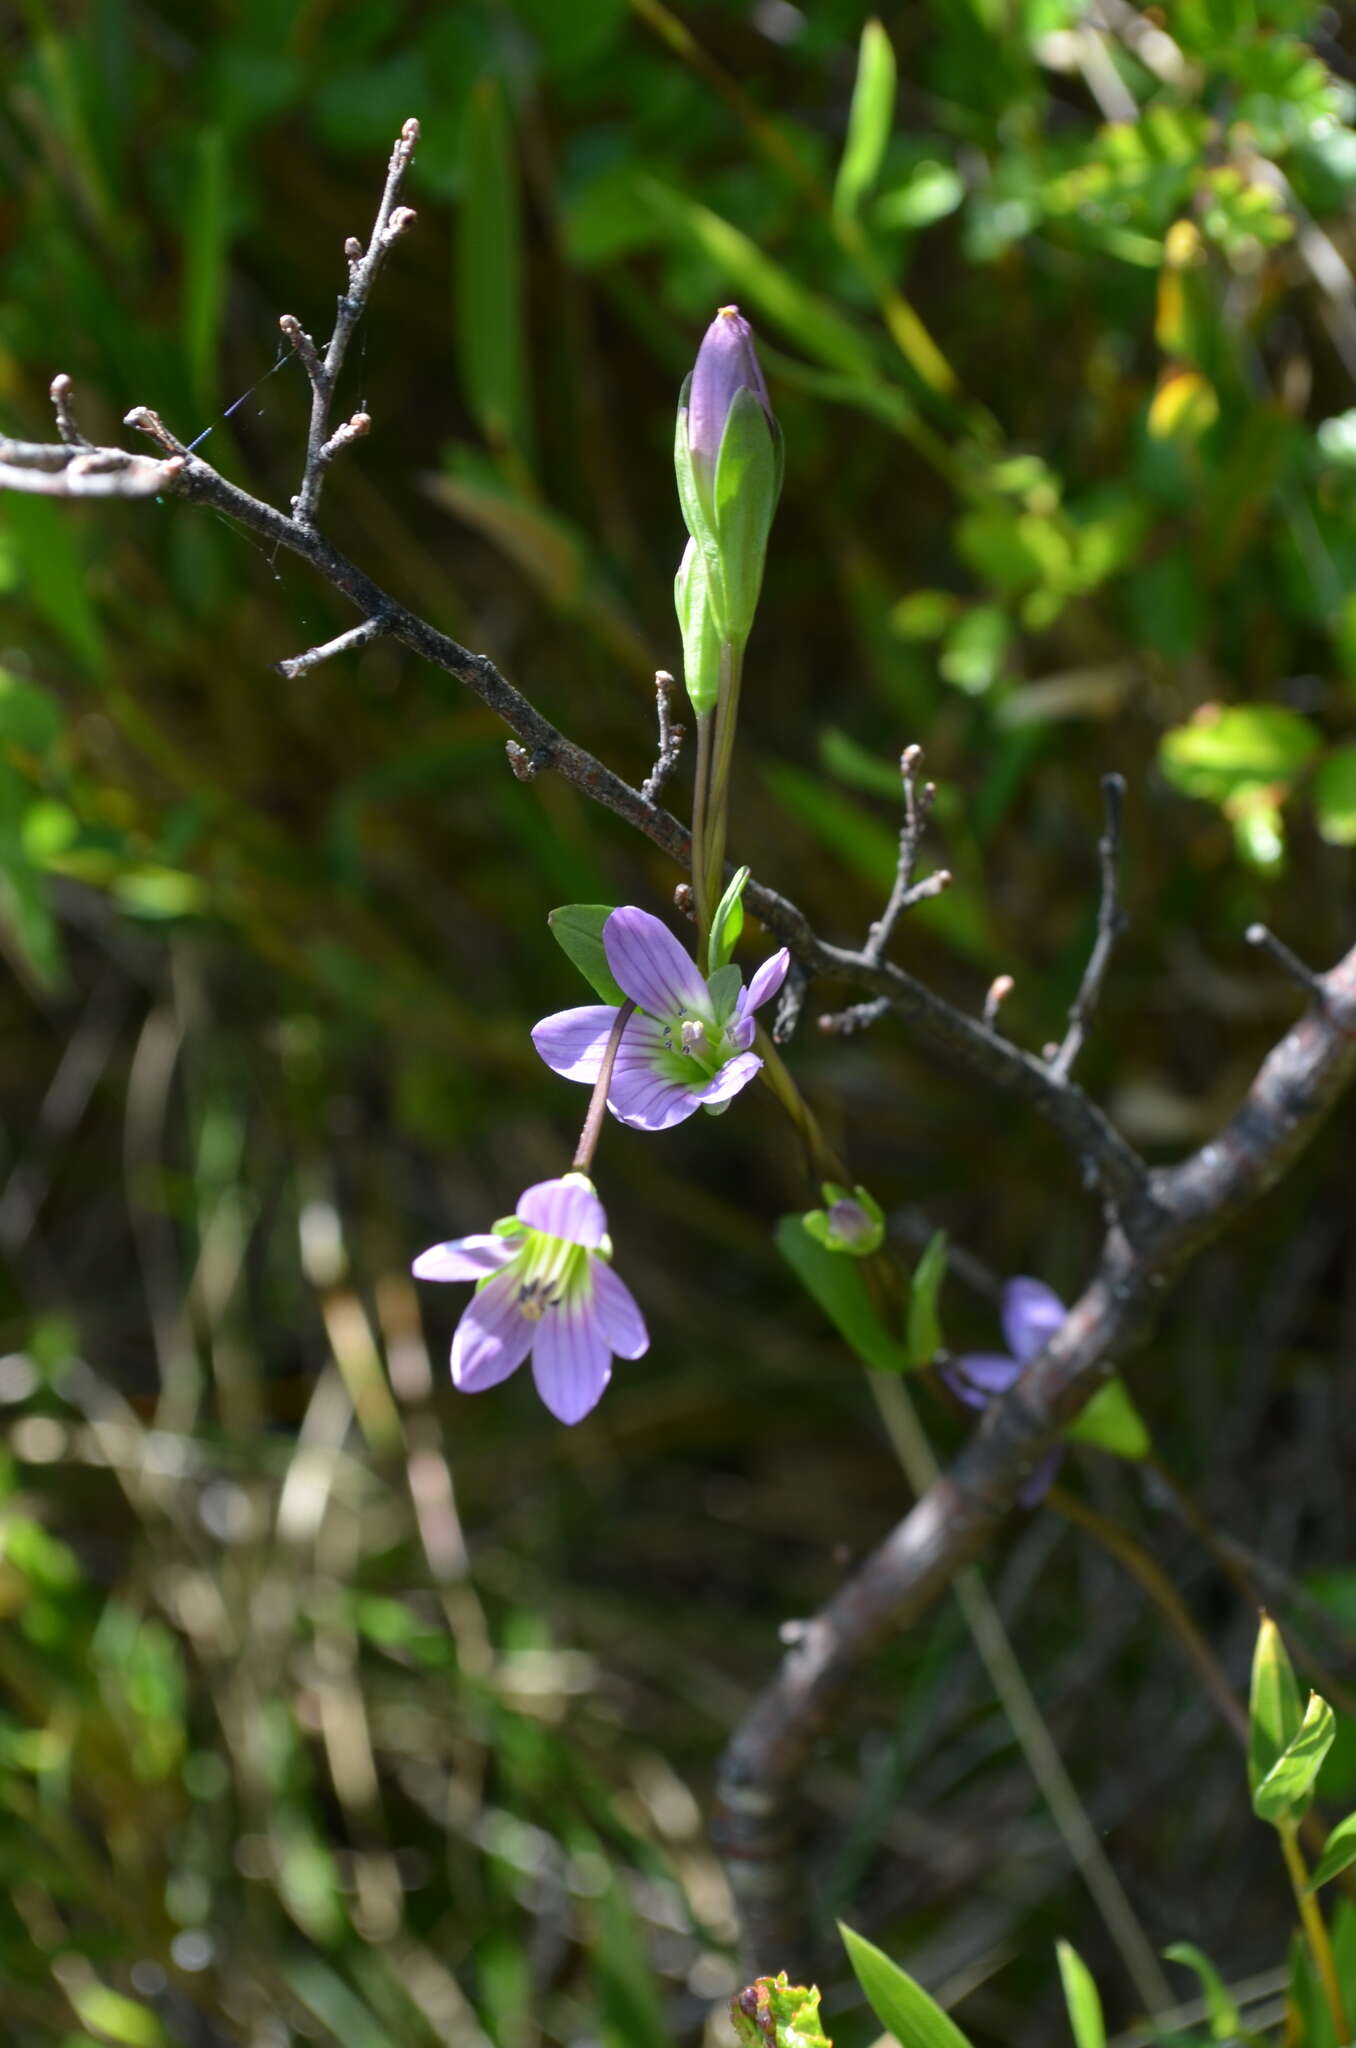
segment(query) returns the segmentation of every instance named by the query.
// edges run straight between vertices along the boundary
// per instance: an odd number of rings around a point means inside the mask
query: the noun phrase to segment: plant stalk
[[[1293,1821],[1281,1820],[1276,1825],[1308,1947],[1321,1983],[1339,2048],[1346,2048],[1352,2039],[1351,2029],[1345,2013],[1335,1960],[1327,1929],[1316,1896],[1309,1888],[1309,1875],[1299,1843],[1297,1827]]]

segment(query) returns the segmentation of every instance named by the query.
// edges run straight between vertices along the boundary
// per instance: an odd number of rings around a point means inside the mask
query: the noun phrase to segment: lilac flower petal
[[[1040,1458],[1020,1488],[1016,1497],[1019,1505],[1029,1508],[1037,1505],[1045,1496],[1054,1479],[1063,1456],[1063,1447],[1058,1445]]]
[[[783,948],[761,965],[748,985],[746,1011],[751,1012],[757,1009],[779,991],[789,969],[791,956],[788,948]]]
[[[754,1018],[750,1015],[740,1015],[725,1030],[725,1043],[733,1052],[743,1052],[752,1044],[755,1034],[756,1026]]]
[[[706,984],[690,956],[664,924],[637,906],[623,906],[614,911],[603,926],[603,943],[611,971],[626,995],[654,1018],[675,1019],[685,1010],[705,1017],[710,1009]]]
[[[755,351],[751,328],[736,306],[721,307],[702,340],[694,366],[688,400],[689,418],[688,435],[690,452],[713,473],[729,411],[737,392],[743,387],[753,391],[771,420],[771,409],[764,376]]]
[[[727,1061],[707,1085],[698,1093],[697,1100],[706,1107],[728,1102],[746,1087],[763,1065],[762,1058],[751,1052],[744,1052]]]
[[[610,1380],[612,1352],[593,1301],[579,1294],[547,1313],[537,1327],[532,1359],[534,1380],[543,1403],[557,1419],[566,1424],[576,1423],[594,1407]]]
[[[967,1406],[983,1409],[992,1398],[1005,1392],[1020,1376],[1023,1367],[1013,1357],[990,1354],[964,1354],[951,1359],[941,1368],[943,1380]]]
[[[523,1192],[515,1211],[519,1220],[548,1235],[590,1249],[596,1247],[607,1234],[607,1218],[602,1204],[595,1192],[575,1181],[556,1179],[535,1184]]]
[[[519,1306],[517,1277],[503,1272],[472,1298],[458,1325],[452,1344],[451,1363],[453,1382],[463,1392],[481,1392],[503,1381],[517,1368],[529,1350],[538,1325],[522,1314]]]
[[[445,1282],[462,1282],[478,1280],[495,1271],[515,1256],[521,1248],[519,1239],[487,1234],[477,1234],[431,1247],[416,1258],[412,1267],[414,1277],[425,1280]]]
[[[554,1072],[570,1080],[591,1083],[597,1079],[609,1036],[617,1015],[616,1008],[600,1005],[589,1005],[568,1009],[548,1016],[533,1027],[531,1035],[534,1046],[543,1060]]]
[[[1033,1278],[1019,1276],[1005,1283],[1002,1298],[1002,1321],[1005,1337],[1014,1356],[1023,1366],[1034,1359],[1066,1320],[1067,1311],[1057,1295],[1043,1283]]]
[[[625,1359],[639,1358],[649,1349],[649,1335],[642,1314],[629,1288],[604,1261],[595,1259],[591,1264],[595,1317],[613,1353]]]
[[[614,1068],[608,1105],[620,1121],[638,1129],[656,1131],[669,1128],[693,1115],[701,1104],[701,1095],[689,1085],[657,1073],[647,1064],[639,1063],[633,1066]]]

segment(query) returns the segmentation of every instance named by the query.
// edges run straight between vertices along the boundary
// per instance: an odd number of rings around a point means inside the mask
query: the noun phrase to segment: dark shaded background
[[[495,722],[447,678],[380,644],[287,683],[269,665],[350,623],[311,573],[187,506],[5,503],[0,733],[0,1393],[9,1430],[0,1526],[0,2041],[385,2042],[692,2041],[732,1977],[729,1903],[701,1831],[714,1755],[779,1653],[778,1625],[813,1608],[907,1504],[860,1375],[775,1256],[769,1225],[808,1196],[794,1142],[763,1098],[653,1141],[614,1127],[600,1163],[620,1258],[654,1338],[578,1431],[552,1424],[523,1376],[482,1401],[454,1398],[441,1364],[459,1301],[403,1280],[413,1250],[486,1222],[567,1159],[584,1101],[535,1061],[527,1026],[581,995],[544,922],[561,900],[669,902],[673,870],[562,785],[513,780]],[[331,473],[324,525],[375,578],[497,663],[563,728],[636,781],[653,757],[652,669],[679,662],[669,589],[682,538],[670,463],[675,393],[714,305],[737,298],[759,326],[789,461],[748,679],[732,847],[835,937],[861,934],[890,884],[897,749],[920,739],[941,789],[930,853],[959,879],[900,934],[898,957],[965,1008],[1010,971],[1009,1030],[1030,1045],[1057,1034],[1093,932],[1100,774],[1126,774],[1127,935],[1083,1074],[1151,1157],[1173,1158],[1223,1118],[1298,998],[1240,939],[1257,916],[1322,965],[1351,940],[1351,849],[1315,827],[1313,762],[1230,763],[1202,802],[1159,764],[1162,739],[1208,704],[1279,705],[1308,719],[1324,760],[1356,726],[1348,194],[1356,182],[1350,34],[1333,9],[1210,0],[1090,23],[1058,0],[946,0],[885,10],[900,76],[893,136],[872,192],[836,232],[831,208],[865,10],[844,0],[660,8],[649,1],[29,6],[2,31],[0,400],[6,432],[45,437],[49,376],[67,370],[95,440],[147,403],[230,474],[282,505],[298,481],[306,395],[293,362],[274,370],[281,311],[323,335],[348,233],[365,232],[400,121],[424,122],[408,195],[421,216],[386,268],[340,396],[371,411],[373,435]],[[1037,2043],[1062,2026],[1051,1943],[1067,1934],[1096,1968],[1113,2025],[1136,2005],[949,1607],[882,1660],[808,1786],[817,1892],[960,2007],[976,2042]],[[1351,1363],[1356,1312],[1349,1107],[1282,1188],[1179,1286],[1133,1382],[1162,1459],[1214,1526],[1274,1561],[1276,1606],[1340,1676],[1353,1668]],[[1246,1812],[1239,1756],[1153,1608],[1090,1537],[1048,1510],[1014,1523],[991,1578],[1031,1682],[1151,1940],[1196,1939],[1236,1978],[1283,1964],[1288,1912],[1272,1845]],[[818,987],[790,1057],[906,1245],[940,1223],[989,1267],[1077,1288],[1099,1228],[1070,1164],[1022,1110],[932,1067],[888,1026],[859,1041],[822,1038]],[[1152,1550],[1239,1684],[1256,1616],[1153,1475],[1083,1452],[1067,1483]],[[891,342],[892,290],[920,312],[965,395],[938,395]],[[996,1344],[993,1306],[953,1277],[942,1305],[951,1346]],[[1339,1804],[1356,1788],[1356,1729],[1346,1720],[1324,1787]],[[824,1984],[849,2042],[866,2027],[830,1953]],[[1176,79],[1142,61],[1144,25],[1175,37]],[[1201,262],[1163,265],[1164,239],[1189,220]],[[1198,379],[1184,425],[1156,392],[1176,374]],[[930,1391],[927,1422],[947,1449],[965,1424]]]

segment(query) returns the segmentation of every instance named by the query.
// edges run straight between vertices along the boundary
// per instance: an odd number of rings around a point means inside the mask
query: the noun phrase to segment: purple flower
[[[606,1213],[586,1176],[574,1173],[528,1187],[519,1199],[515,1216],[495,1225],[493,1231],[435,1245],[414,1260],[416,1278],[447,1282],[476,1281],[476,1291],[462,1315],[451,1348],[453,1383],[463,1392],[481,1392],[506,1379],[531,1351],[536,1388],[547,1408],[561,1421],[572,1425],[592,1410],[610,1381],[612,1355],[634,1360],[649,1348],[644,1318],[628,1288],[611,1270]]]
[[[749,389],[758,400],[772,425],[773,416],[765,379],[756,354],[751,326],[734,305],[720,308],[702,340],[692,374],[688,398],[688,448],[695,468],[701,474],[703,486],[710,490],[729,412],[739,390]]]
[[[1052,1290],[1034,1278],[1018,1276],[1004,1284],[1001,1300],[1001,1321],[1011,1355],[967,1354],[951,1358],[940,1370],[946,1384],[966,1406],[982,1410],[992,1399],[1006,1392],[1040,1353],[1066,1320],[1066,1307]],[[1061,1458],[1063,1449],[1056,1447],[1036,1464],[1017,1497],[1024,1506],[1035,1505],[1047,1492]]]
[[[707,979],[665,925],[641,908],[626,906],[614,911],[603,926],[603,943],[611,973],[622,991],[637,1007],[623,1031],[611,1079],[609,1106],[620,1121],[646,1131],[665,1130],[703,1108],[717,1114],[752,1079],[764,1062],[749,1049],[755,1033],[754,1011],[778,992],[791,958],[784,947],[765,962],[745,988],[739,969],[729,964]],[[616,1011],[614,1006],[588,1005],[559,1012],[540,1021],[532,1032],[533,1043],[546,1064],[568,1080],[596,1082]]]

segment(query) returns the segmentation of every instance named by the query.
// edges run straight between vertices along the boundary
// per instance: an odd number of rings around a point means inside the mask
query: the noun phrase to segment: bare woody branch
[[[337,451],[369,431],[370,419],[361,411],[332,435],[329,428],[330,409],[351,336],[366,306],[375,278],[390,247],[416,220],[413,210],[397,203],[421,133],[417,119],[406,120],[390,158],[384,190],[366,249],[352,236],[344,248],[349,268],[349,287],[338,301],[334,328],[322,359],[313,341],[293,315],[283,314],[278,324],[305,367],[313,391],[307,450],[301,485],[292,507],[296,521],[307,528],[313,526],[328,462]]]
[[[1116,1368],[1148,1336],[1167,1288],[1190,1258],[1283,1176],[1356,1074],[1356,952],[1356,947],[1319,982],[1316,1001],[1262,1063],[1245,1100],[1219,1135],[1179,1165],[1153,1176],[1153,1228],[1133,1247],[1117,1227],[1109,1231],[1097,1271],[1048,1347],[1007,1394],[991,1404],[966,1450],[804,1630],[727,1748],[720,1776],[718,1833],[740,1904],[752,1967],[796,1969],[806,1961],[807,1917],[795,1859],[787,1853],[796,1829],[795,1792],[817,1741],[832,1725],[863,1665],[900,1629],[916,1621],[984,1547],[1010,1509],[1023,1478]]]
[[[1127,923],[1119,901],[1119,878],[1122,811],[1126,785],[1123,776],[1112,772],[1102,778],[1105,824],[1099,844],[1101,892],[1095,940],[1076,996],[1070,1009],[1066,1034],[1050,1062],[1052,1074],[1066,1081],[1084,1043],[1116,941]]]
[[[900,833],[896,873],[892,890],[883,914],[871,928],[862,955],[874,964],[882,959],[899,916],[916,903],[941,893],[952,882],[950,872],[941,868],[917,884],[911,881],[926,824],[936,796],[936,784],[918,781],[923,760],[923,749],[915,743],[904,749],[899,764],[903,790],[904,818]]]
[[[668,671],[658,670],[655,675],[656,707],[658,734],[658,750],[653,769],[640,790],[644,801],[652,805],[657,804],[665,784],[676,768],[686,728],[671,721],[672,702],[675,685],[673,676]]]

